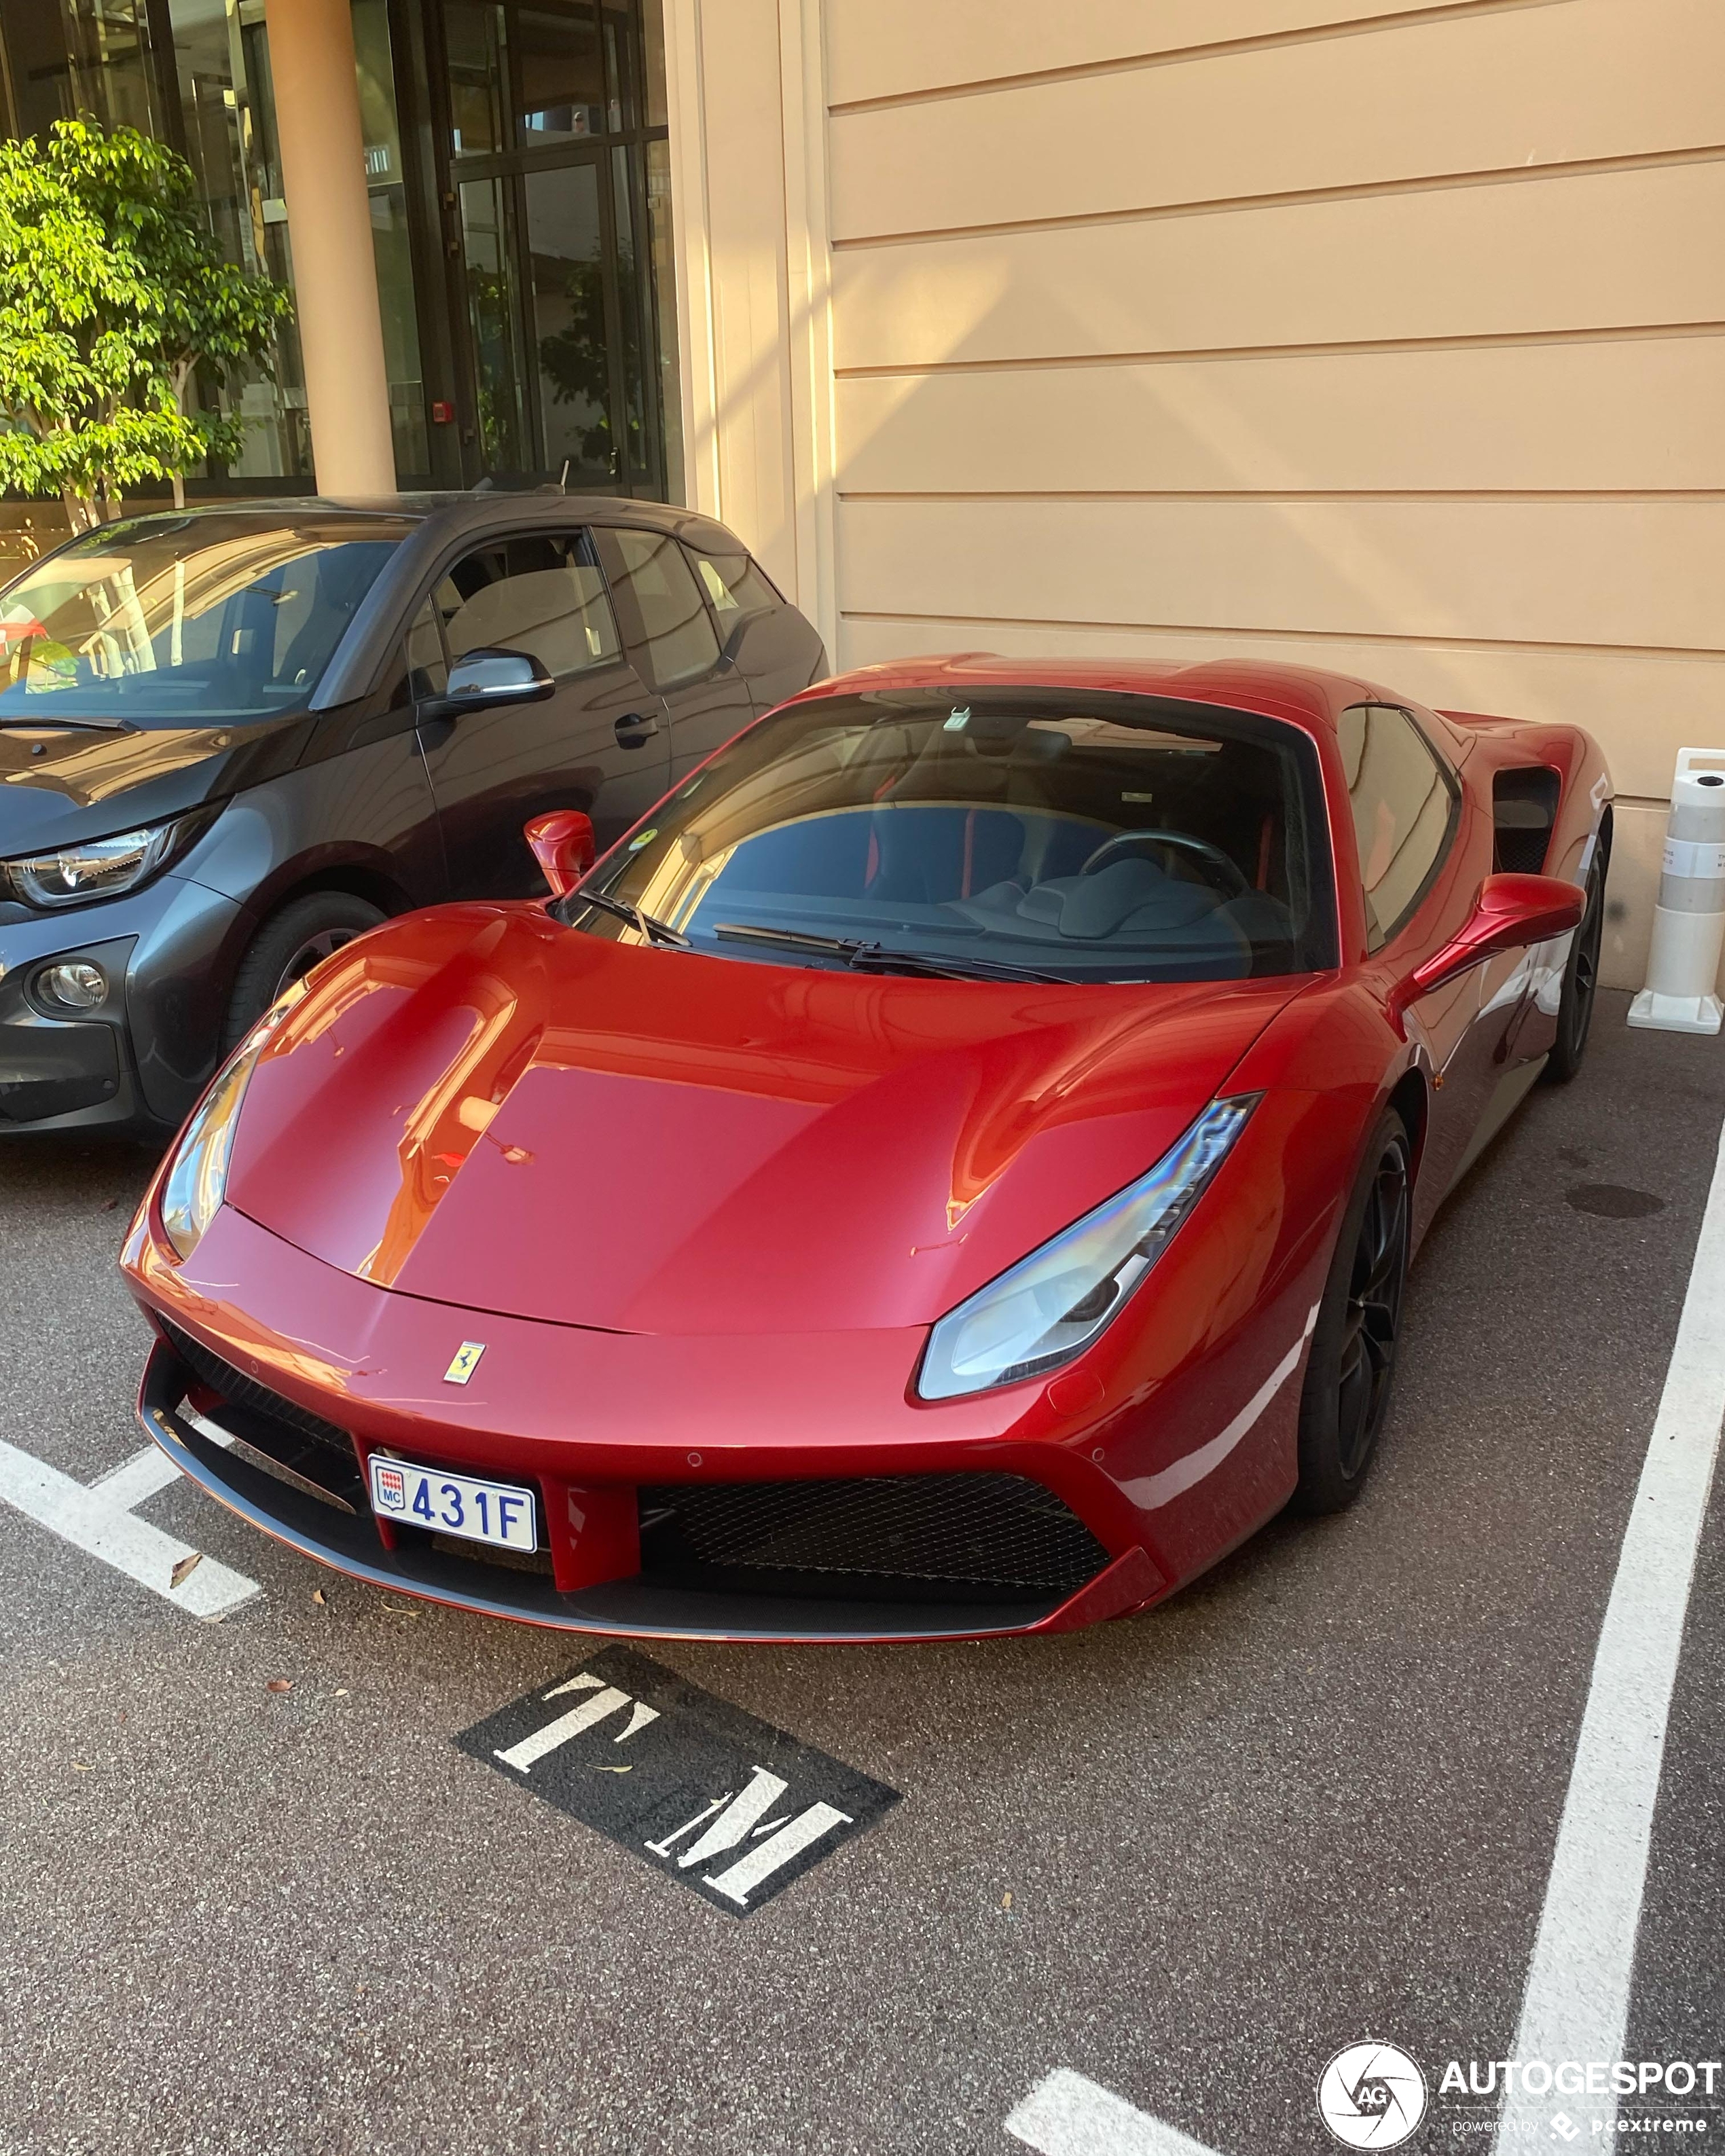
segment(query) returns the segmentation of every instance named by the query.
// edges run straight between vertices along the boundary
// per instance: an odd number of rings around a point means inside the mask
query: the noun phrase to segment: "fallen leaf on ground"
[[[74,1771],[84,1772],[92,1771],[90,1765],[84,1763],[72,1763]]]
[[[631,1764],[613,1765],[595,1764],[593,1770],[614,1774],[625,1774],[633,1770]]]
[[[202,1552],[192,1552],[175,1563],[171,1571],[170,1578],[171,1589],[177,1589],[202,1561]]]
[[[382,1608],[393,1614],[403,1614],[416,1618],[422,1614],[419,1610],[411,1607],[393,1603],[385,1599],[382,1604]]]
[[[293,1689],[293,1681],[282,1678],[277,1678],[268,1681],[265,1689],[271,1693],[286,1693]]]
[[[312,1590],[311,1599],[314,1604],[320,1605],[326,1605],[326,1598],[321,1588]]]
[[[100,1209],[105,1213],[110,1213],[118,1208],[119,1201],[117,1198],[109,1199],[104,1203]]]
[[[1013,1902],[1013,1893],[1009,1890],[1004,1894],[1001,1907],[1005,1910],[1010,1910]]]
[[[339,1688],[335,1691],[334,1696],[339,1697],[343,1697],[350,1696],[348,1688]]]

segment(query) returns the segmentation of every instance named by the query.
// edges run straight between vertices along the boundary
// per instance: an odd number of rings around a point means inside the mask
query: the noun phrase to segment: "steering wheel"
[[[1217,845],[1190,834],[1147,830],[1121,833],[1104,842],[1084,863],[1080,874],[1088,875],[1098,871],[1109,860],[1127,850],[1147,845],[1162,847],[1196,855],[1220,872],[1229,899],[1250,894],[1250,887],[1234,860]]]

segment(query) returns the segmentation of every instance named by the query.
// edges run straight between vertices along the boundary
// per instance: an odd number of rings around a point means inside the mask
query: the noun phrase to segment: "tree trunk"
[[[182,418],[185,415],[186,393],[196,364],[196,354],[182,354],[173,363],[171,379],[176,412]],[[183,511],[186,506],[184,474],[177,469],[172,475],[173,501],[176,510]]]

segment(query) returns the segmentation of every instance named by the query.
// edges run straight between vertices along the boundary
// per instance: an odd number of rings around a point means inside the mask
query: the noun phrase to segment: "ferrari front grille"
[[[183,1366],[228,1405],[233,1434],[254,1450],[325,1489],[348,1506],[368,1512],[352,1435],[280,1395],[239,1370],[166,1319],[158,1320]]]
[[[644,1570],[662,1573],[748,1573],[757,1586],[792,1593],[835,1593],[840,1574],[847,1593],[865,1580],[912,1599],[941,1599],[957,1590],[1026,1595],[1070,1594],[1107,1563],[1107,1552],[1059,1496],[1031,1479],[994,1472],[811,1481],[644,1486],[638,1491]]]

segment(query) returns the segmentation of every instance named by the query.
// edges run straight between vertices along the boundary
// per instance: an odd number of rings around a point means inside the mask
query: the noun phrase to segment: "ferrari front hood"
[[[925,1324],[1152,1165],[1210,1098],[1298,981],[1065,988],[866,976],[641,948],[559,927],[533,907],[466,906],[410,917],[336,957],[272,1041],[251,1081],[236,1139],[228,1200],[261,1225],[331,1265],[393,1290],[470,1308],[614,1331],[722,1335]]]

